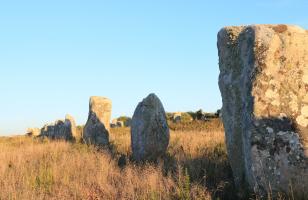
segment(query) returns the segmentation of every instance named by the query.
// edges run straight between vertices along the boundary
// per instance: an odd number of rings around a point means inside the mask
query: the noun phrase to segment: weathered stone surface
[[[76,123],[74,119],[71,115],[67,114],[65,118],[65,123],[69,130],[68,130],[71,134],[74,139],[79,140],[81,139],[79,138],[83,137],[77,132],[77,128]]]
[[[75,138],[76,136],[76,125],[74,120],[72,116],[68,115],[66,115],[66,119],[64,120],[58,120],[53,124],[48,124],[43,127],[40,132],[40,136],[44,136],[49,138],[52,139],[58,139],[71,140]]]
[[[133,119],[129,118],[125,120],[127,121],[124,122],[124,126],[127,127],[131,127],[132,121],[132,120]]]
[[[69,132],[69,127],[65,125],[65,120],[57,120],[55,123],[54,128],[54,132],[53,139],[67,139],[67,140],[71,139],[71,132]]]
[[[170,135],[166,117],[165,111],[161,102],[155,94],[151,94],[140,103],[139,103],[135,111],[132,119],[131,134],[132,149],[133,153],[133,158],[137,161],[143,161],[147,160],[151,161],[155,160],[166,152],[169,142]]]
[[[110,123],[112,104],[111,100],[108,99],[103,97],[91,97],[90,99],[88,120],[84,128],[83,137],[84,140],[89,144],[93,144],[101,146],[108,145],[109,143],[109,135]]]
[[[28,128],[27,131],[27,135],[33,137],[39,136],[40,134],[40,129],[38,128]]]
[[[271,191],[275,192],[280,191],[287,192],[291,183],[294,192],[302,193],[308,190],[308,163],[307,159],[308,119],[308,94],[308,32],[296,26],[276,25],[257,25],[255,26],[227,27],[222,29],[218,34],[218,43],[220,70],[219,84],[223,101],[222,116],[225,128],[227,145],[229,157],[236,183],[243,188],[247,182],[250,189],[262,194]]]
[[[46,126],[45,124],[41,130],[41,132],[40,136],[43,136],[51,138],[54,134],[54,124],[46,124]]]
[[[176,112],[178,113],[174,113],[173,116],[173,122],[176,123],[180,123],[182,119],[182,113],[180,112]]]

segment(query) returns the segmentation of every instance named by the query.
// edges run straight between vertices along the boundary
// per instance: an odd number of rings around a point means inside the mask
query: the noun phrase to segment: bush
[[[190,122],[194,119],[193,118],[188,112],[184,112],[183,114],[182,112],[181,121],[182,122]]]
[[[125,116],[119,116],[121,117],[117,118],[117,121],[122,121],[124,124],[124,126],[128,127],[132,124],[131,123],[132,118]]]
[[[167,120],[169,121],[173,121],[173,117],[174,113],[167,112],[166,115]]]

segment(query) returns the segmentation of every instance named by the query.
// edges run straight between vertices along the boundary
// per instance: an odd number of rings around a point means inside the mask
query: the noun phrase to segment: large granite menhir
[[[131,132],[131,138],[133,157],[137,162],[144,161],[156,161],[159,157],[165,153],[169,144],[170,134],[169,129],[164,108],[161,102],[155,94],[151,94],[138,104],[132,119]]]
[[[275,194],[279,191],[288,192],[291,185],[294,193],[307,195],[308,187],[308,127],[308,31],[296,26],[276,25],[256,25],[254,26],[225,27],[218,34],[218,44],[220,71],[219,84],[223,101],[222,116],[225,128],[228,153],[236,184],[241,188],[248,184],[249,189],[261,194],[265,194],[271,191]]]
[[[104,97],[102,97],[94,96],[90,98],[89,109],[89,114],[87,122],[84,128],[83,137],[84,141],[88,144],[93,144],[99,146],[104,146],[109,144],[109,138],[110,120],[111,116],[112,104],[111,100],[108,99]]]

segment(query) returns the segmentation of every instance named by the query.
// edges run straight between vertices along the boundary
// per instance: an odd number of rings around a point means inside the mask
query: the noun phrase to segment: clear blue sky
[[[74,116],[78,124],[83,124],[87,121],[88,107],[88,100],[91,95],[108,96],[113,102],[113,118],[122,115],[132,115],[137,103],[150,93],[155,92],[161,99],[167,111],[184,111],[202,109],[209,111],[215,111],[221,107],[221,99],[217,83],[219,71],[216,43],[216,34],[222,26],[264,23],[277,23],[296,24],[308,29],[308,0],[260,0],[256,1],[238,0],[229,1],[165,0],[117,0],[91,0],[87,1],[69,0],[34,0],[14,0],[6,1],[2,0],[0,6],[0,135],[23,133],[27,127],[40,127],[47,123],[64,117],[67,112]]]

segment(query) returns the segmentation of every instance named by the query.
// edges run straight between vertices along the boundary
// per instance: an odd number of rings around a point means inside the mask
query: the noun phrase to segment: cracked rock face
[[[76,137],[76,126],[75,121],[72,116],[68,115],[66,115],[66,119],[64,120],[58,120],[54,123],[52,124],[48,124],[43,127],[40,132],[40,136],[44,136],[49,138],[59,140],[57,139],[71,140]]]
[[[296,26],[276,25],[257,25],[253,26],[227,27],[222,29],[218,34],[218,42],[220,73],[219,84],[223,101],[222,117],[224,122],[229,159],[233,170],[235,181],[240,188],[246,186],[258,193],[265,194],[270,191],[274,193],[279,191],[288,192],[291,184],[294,192],[302,194],[308,191],[308,163],[307,158],[308,150],[308,31]]]
[[[101,146],[108,145],[109,143],[109,138],[110,120],[111,116],[112,104],[111,100],[108,99],[103,97],[96,97],[96,96],[90,98],[89,109],[89,114],[87,122],[84,128],[83,137],[86,143]]]
[[[165,111],[161,102],[155,94],[151,94],[140,103],[139,103],[135,111],[134,115],[132,119],[131,132],[131,137],[133,157],[136,161],[144,161],[146,160],[151,161],[155,161],[158,157],[162,155],[166,152],[169,142],[170,137],[169,128],[167,122]]]

